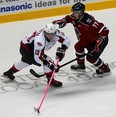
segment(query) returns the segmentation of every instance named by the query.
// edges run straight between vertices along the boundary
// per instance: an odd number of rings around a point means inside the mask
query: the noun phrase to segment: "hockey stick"
[[[30,69],[30,73],[36,77],[39,78],[45,75],[45,73],[40,75],[37,73],[32,69]],[[60,66],[59,66],[58,70],[59,69],[73,62],[79,58],[76,58],[72,60],[68,62],[67,62]]]
[[[38,108],[34,107],[34,110],[39,113],[40,113],[40,109],[42,105],[47,93],[50,86],[50,85],[55,73],[55,70],[53,70],[52,74],[47,86],[42,99]],[[56,63],[56,67],[58,65],[59,59],[57,59]]]

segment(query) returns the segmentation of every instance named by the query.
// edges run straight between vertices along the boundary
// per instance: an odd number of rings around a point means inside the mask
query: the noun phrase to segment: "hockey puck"
[[[34,107],[34,111],[39,113],[41,112],[37,109],[39,108]]]

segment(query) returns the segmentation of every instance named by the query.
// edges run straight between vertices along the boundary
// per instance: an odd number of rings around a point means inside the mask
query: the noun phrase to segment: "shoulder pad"
[[[93,16],[92,16],[87,13],[86,12],[81,20],[81,22],[88,25],[93,24],[91,23],[95,21],[93,20],[95,20]]]

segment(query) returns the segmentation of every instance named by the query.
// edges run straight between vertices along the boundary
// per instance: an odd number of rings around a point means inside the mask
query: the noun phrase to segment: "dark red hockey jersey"
[[[85,47],[86,49],[87,47],[90,43],[96,42],[95,41],[101,36],[108,36],[109,30],[105,27],[103,23],[97,21],[97,19],[96,21],[94,17],[87,13],[86,12],[82,18],[78,20],[73,17],[73,15],[67,15],[67,16],[63,18],[66,22],[67,23],[72,23],[75,29],[76,34],[78,39],[78,46],[80,46],[79,49],[83,49],[79,51],[83,51]]]

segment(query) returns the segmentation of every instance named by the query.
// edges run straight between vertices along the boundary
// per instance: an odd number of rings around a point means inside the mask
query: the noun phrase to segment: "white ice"
[[[29,69],[32,68],[41,74],[44,70],[40,67],[33,66],[33,65],[29,67],[24,69],[16,74],[15,73],[16,79],[12,82],[0,76],[0,117],[38,117],[36,116],[45,117],[116,117],[116,48],[116,40],[115,36],[116,28],[116,9],[109,9],[105,10],[95,11],[89,12],[99,21],[103,22],[110,30],[109,39],[109,43],[101,57],[106,63],[108,63],[112,71],[111,74],[102,78],[93,76],[95,70],[90,63],[86,62],[87,70],[87,74],[80,74],[77,72],[69,70],[71,64],[66,66],[61,69],[59,73],[55,74],[55,78],[63,82],[63,88],[56,88],[50,87],[46,97],[42,105],[40,110],[40,114],[34,112],[33,107],[38,107],[41,101],[45,90],[47,85],[46,82],[46,78],[42,77],[39,79],[36,78],[29,73]],[[19,47],[19,43],[22,38],[26,35],[38,29],[43,28],[45,24],[50,22],[56,19],[62,18],[64,16],[57,16],[59,17],[54,17],[41,19],[31,20],[19,22],[0,24],[0,43],[1,41],[0,50],[0,74],[7,70],[16,62],[20,60]],[[75,35],[74,30],[71,24],[68,24],[65,28],[61,29],[64,32],[70,37],[71,41],[71,47],[67,50],[66,55],[62,62],[60,64],[67,62],[75,58],[74,44],[77,40]],[[46,53],[50,56],[55,60],[55,51],[58,45],[60,44],[56,44],[50,51]],[[72,63],[73,64],[76,62]]]

